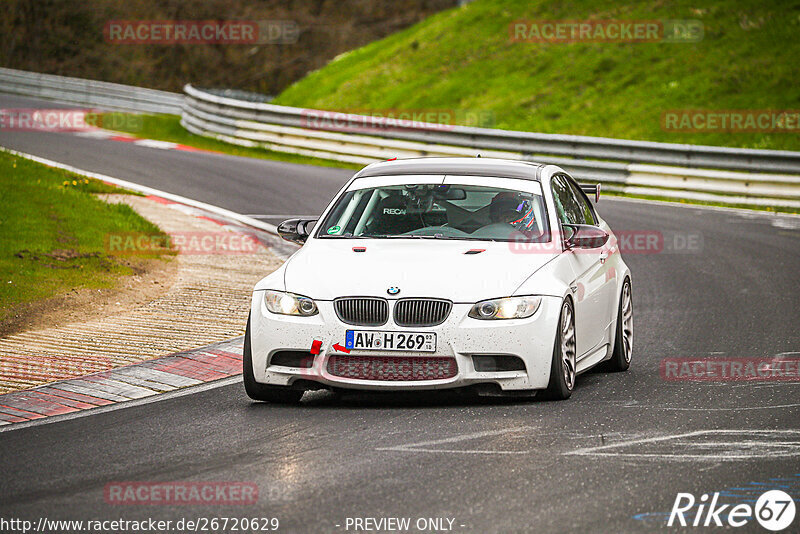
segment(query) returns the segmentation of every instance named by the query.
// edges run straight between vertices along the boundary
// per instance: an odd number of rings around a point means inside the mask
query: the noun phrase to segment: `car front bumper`
[[[326,387],[390,391],[458,388],[480,384],[495,384],[507,392],[542,389],[548,386],[554,345],[562,299],[545,295],[538,310],[530,318],[507,320],[479,320],[467,317],[472,304],[455,304],[445,323],[432,327],[399,327],[390,319],[385,325],[373,328],[349,325],[339,320],[331,301],[317,301],[319,314],[309,317],[280,315],[269,312],[264,304],[263,291],[254,291],[251,306],[251,346],[254,378],[257,382],[271,385],[290,386],[301,380],[310,381]],[[453,357],[458,369],[454,376],[442,379],[414,380],[375,380],[335,376],[328,371],[328,361],[331,356],[345,354],[332,348],[336,344],[345,345],[345,333],[347,329],[404,332],[436,332],[436,352],[350,350],[349,356],[377,357],[386,356],[415,358],[436,357]],[[472,357],[476,355],[517,356],[524,362],[525,370],[476,372]],[[313,366],[306,368],[271,365],[271,357],[278,351],[306,351],[311,358],[310,350],[315,339],[321,342],[320,353],[313,358]]]

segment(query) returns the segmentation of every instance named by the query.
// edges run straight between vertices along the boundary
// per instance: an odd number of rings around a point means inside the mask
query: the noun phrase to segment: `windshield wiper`
[[[447,236],[440,234],[430,235],[408,234],[375,234],[371,235],[362,235],[358,236],[348,235],[326,235],[325,238],[339,238],[362,239],[418,239],[441,240],[453,240],[476,241],[480,241],[497,242],[502,240],[496,238],[482,237],[458,236]]]
[[[388,239],[397,239],[404,238],[419,239],[434,238],[434,236],[416,235],[395,234],[391,235],[383,234],[378,235],[371,235],[359,236],[365,238]]]
[[[436,239],[451,240],[455,240],[478,241],[485,241],[496,242],[500,240],[493,238],[470,237],[468,236],[440,236]]]
[[[441,234],[430,235],[410,234],[396,234],[394,235],[379,235],[361,236],[361,237],[385,239],[419,239],[442,240],[458,240],[481,241],[488,241],[495,242],[499,239],[489,238],[483,238],[464,236],[463,237],[457,236],[445,236]]]

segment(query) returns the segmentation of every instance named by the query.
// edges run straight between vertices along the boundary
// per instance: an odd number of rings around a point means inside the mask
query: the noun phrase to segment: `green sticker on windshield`
[[[332,227],[331,227],[327,230],[327,234],[336,234],[340,232],[341,231],[341,227],[337,225]]]

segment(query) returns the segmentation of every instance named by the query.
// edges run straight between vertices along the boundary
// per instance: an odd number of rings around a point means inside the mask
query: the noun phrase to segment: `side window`
[[[585,224],[593,225],[597,225],[597,222],[590,204],[585,194],[574,181],[568,180],[570,188],[582,214]]]
[[[586,224],[584,212],[575,195],[568,183],[563,176],[554,176],[551,182],[551,186],[553,190],[554,201],[558,217],[561,222],[565,224]]]

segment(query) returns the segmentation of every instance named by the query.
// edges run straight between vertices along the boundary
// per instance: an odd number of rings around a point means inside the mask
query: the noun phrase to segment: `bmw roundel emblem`
[[[390,295],[396,295],[400,292],[400,288],[395,286],[394,286],[387,288],[387,293]]]

